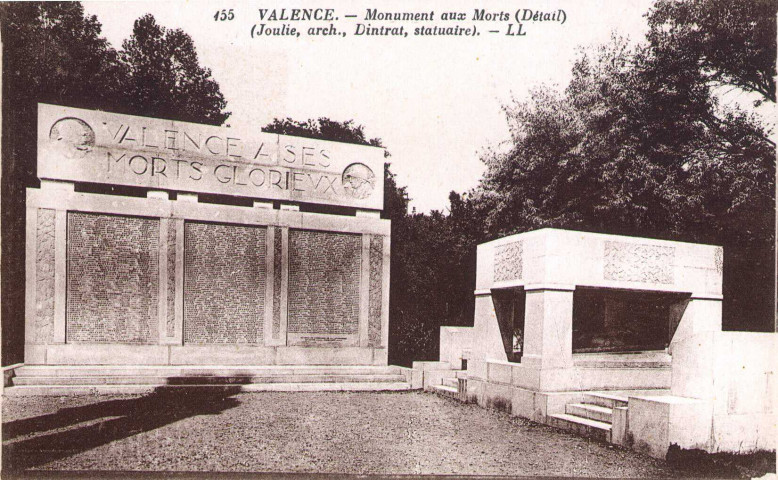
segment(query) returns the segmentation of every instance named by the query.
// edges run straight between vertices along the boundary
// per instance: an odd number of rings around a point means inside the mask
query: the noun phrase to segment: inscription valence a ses
[[[377,148],[256,132],[244,135],[233,129],[45,105],[39,106],[39,170],[41,178],[123,184],[279,199],[288,199],[382,209],[383,178],[373,173],[382,167],[383,151]]]
[[[159,131],[143,126],[139,128],[119,123],[118,127],[103,121],[103,125],[117,146],[165,152],[166,156],[150,154],[133,154],[107,151],[107,170],[123,169],[137,175],[143,175],[182,178],[194,181],[201,181],[204,175],[211,173],[218,182],[224,184],[246,185],[300,191],[312,190],[317,192],[338,194],[336,186],[339,179],[337,174],[280,171],[272,166],[327,168],[331,166],[330,153],[325,149],[303,146],[298,150],[297,145],[283,145],[278,157],[270,152],[276,145],[268,146],[266,142],[260,142],[256,145],[247,145],[241,138],[217,135],[202,136],[202,133],[167,129]],[[188,153],[224,159],[232,162],[207,165],[201,161],[175,157]],[[251,164],[241,163],[246,159],[253,160]],[[268,166],[256,166],[257,162]]]

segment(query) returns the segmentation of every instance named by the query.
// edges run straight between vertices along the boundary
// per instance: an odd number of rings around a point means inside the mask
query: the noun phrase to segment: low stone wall
[[[637,365],[633,367],[591,367],[575,366],[571,368],[542,370],[518,363],[490,360],[483,362],[474,360],[468,364],[468,377],[490,383],[544,392],[558,392],[604,390],[629,390],[666,389],[670,387],[671,373],[669,368],[648,368]]]
[[[759,450],[774,450],[776,434],[776,412],[774,403],[776,391],[775,366],[778,338],[778,334],[749,332],[708,332],[691,337],[675,346],[673,352],[673,366],[672,391],[673,395],[705,399],[711,404],[712,430],[706,450],[713,452],[745,452]]]
[[[454,369],[462,369],[462,360],[468,360],[472,346],[472,335],[473,327],[464,327],[442,326],[440,329],[440,352],[439,357],[441,362],[448,362]]]
[[[444,378],[454,378],[456,373],[448,362],[436,361],[417,361],[412,363],[412,378],[411,383],[413,389],[418,389],[431,390],[434,385],[440,385]]]

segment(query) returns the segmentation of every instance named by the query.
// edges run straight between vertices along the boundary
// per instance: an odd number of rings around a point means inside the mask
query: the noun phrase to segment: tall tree
[[[778,0],[658,0],[647,14],[650,29],[648,39],[657,54],[666,57],[677,57],[679,53],[697,62],[700,72],[710,81],[735,86],[747,91],[756,92],[772,102],[776,102],[776,87],[774,78],[776,65],[776,24],[775,17],[778,6]]]
[[[505,109],[513,131],[513,147],[510,153],[486,156],[487,171],[473,197],[489,205],[486,229],[504,234],[548,226],[677,239],[725,245],[725,325],[732,328],[766,328],[765,319],[769,319],[770,251],[773,227],[774,152],[758,119],[744,112],[719,106],[706,71],[702,70],[695,56],[677,52],[671,56],[649,44],[632,48],[623,39],[615,38],[607,44],[582,53],[573,69],[573,80],[563,93],[546,88],[534,90],[529,101],[517,103]]]
[[[129,95],[128,106],[132,111],[148,116],[220,125],[229,117],[230,113],[224,111],[226,103],[217,83],[212,77],[210,69],[201,66],[191,37],[180,29],[169,30],[158,24],[152,15],[148,14],[135,21],[132,37],[124,41],[121,59],[128,69],[127,90]]]
[[[95,17],[85,17],[81,4],[68,2],[18,3],[2,2],[0,6],[0,22],[3,42],[2,165],[2,292],[3,364],[21,360],[24,338],[24,237],[25,188],[36,185],[37,102],[65,104],[85,108],[116,108],[116,93],[123,74],[115,52],[100,35],[100,25]]]

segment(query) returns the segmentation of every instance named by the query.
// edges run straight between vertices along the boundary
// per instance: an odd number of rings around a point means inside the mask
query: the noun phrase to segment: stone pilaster
[[[537,287],[529,286],[525,287],[526,295],[524,342],[524,349],[521,364],[541,369],[552,368],[567,368],[573,366],[572,352],[573,293],[575,287],[555,287],[543,285]]]
[[[358,326],[359,342],[359,347],[367,347],[369,343],[369,307],[370,285],[370,249],[371,235],[362,235],[361,262],[359,300],[359,322]]]

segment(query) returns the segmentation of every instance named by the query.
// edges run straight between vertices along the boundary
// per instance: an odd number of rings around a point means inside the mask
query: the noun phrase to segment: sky
[[[480,158],[483,151],[505,148],[510,137],[502,106],[525,98],[533,87],[564,88],[570,80],[570,70],[580,47],[606,42],[614,32],[641,41],[647,29],[644,15],[651,6],[652,0],[586,1],[527,0],[520,5],[507,1],[391,1],[368,0],[295,2],[294,8],[335,8],[336,26],[346,29],[348,37],[251,37],[251,26],[261,23],[258,9],[284,8],[280,0],[262,2],[204,1],[83,2],[86,12],[97,16],[103,27],[103,34],[117,50],[131,34],[134,20],[147,13],[153,14],[159,24],[171,29],[181,28],[193,38],[202,65],[211,69],[232,113],[228,125],[260,129],[275,118],[352,120],[364,126],[367,137],[379,137],[391,155],[390,161],[400,186],[407,186],[412,206],[420,212],[447,208],[449,191],[465,192],[476,185],[484,169]],[[444,11],[466,12],[468,27],[475,8],[514,13],[517,9],[547,12],[565,10],[566,22],[525,22],[525,37],[504,36],[505,24],[498,24],[501,33],[469,37],[403,37],[353,36],[354,23],[371,23],[363,20],[368,7],[387,12],[435,10],[437,17]],[[214,22],[214,14],[220,9],[233,9],[233,21]],[[478,23],[479,30],[490,26]],[[347,14],[358,15],[346,21]]]

